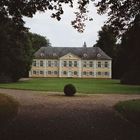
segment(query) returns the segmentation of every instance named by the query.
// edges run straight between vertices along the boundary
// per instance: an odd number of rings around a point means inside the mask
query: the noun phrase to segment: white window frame
[[[44,65],[44,64],[43,60],[40,60],[40,67],[43,67]]]
[[[97,62],[97,67],[100,68],[102,67],[102,63],[101,62]]]

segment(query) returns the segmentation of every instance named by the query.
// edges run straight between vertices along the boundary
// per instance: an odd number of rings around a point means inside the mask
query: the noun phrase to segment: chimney
[[[84,42],[83,47],[86,48],[87,47],[86,42]]]

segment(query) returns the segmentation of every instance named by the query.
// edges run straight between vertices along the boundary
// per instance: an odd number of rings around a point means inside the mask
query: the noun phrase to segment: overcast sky
[[[80,33],[75,30],[71,25],[71,20],[75,18],[74,17],[73,11],[76,9],[72,9],[67,6],[64,7],[64,13],[62,16],[61,22],[54,19],[50,18],[50,12],[42,13],[38,13],[32,18],[24,18],[26,27],[29,27],[31,32],[39,34],[44,36],[48,38],[49,39],[52,46],[61,47],[82,47],[84,41],[86,42],[88,47],[89,47],[93,46],[98,38],[98,32],[101,28],[102,25],[103,27],[104,21],[105,21],[107,17],[105,16],[101,16],[96,13],[96,10],[94,6],[90,4],[89,8],[90,10],[90,11],[89,15],[93,17],[93,21],[90,21],[86,22],[86,25],[84,33]]]

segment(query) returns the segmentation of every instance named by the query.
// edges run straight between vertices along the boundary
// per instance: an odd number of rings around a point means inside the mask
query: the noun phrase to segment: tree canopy
[[[113,28],[114,26],[115,31],[117,34],[124,33],[129,28],[133,26],[136,18],[140,16],[140,0],[99,0],[96,4],[97,9],[98,7],[98,13],[101,14],[107,13],[109,18],[107,22],[108,24],[112,25]]]
[[[64,13],[63,8],[63,4],[67,4],[71,7],[73,7],[73,0],[11,0],[13,1],[7,0],[1,0],[0,3],[0,20],[1,22],[7,18],[10,18],[19,28],[20,29],[24,29],[24,25],[23,16],[29,17],[33,17],[33,16],[37,11],[44,12],[49,10],[53,12],[52,13],[51,17],[56,19],[59,20],[61,19],[61,15]],[[81,12],[79,12],[76,14],[77,16],[76,22],[73,22],[72,25],[80,31],[81,31],[83,24],[80,22],[82,18],[82,14],[86,12],[85,5],[90,1],[86,0],[78,0],[77,3],[78,3],[78,7]],[[77,24],[78,21],[78,26]]]
[[[19,28],[23,28],[24,26],[23,16],[29,17],[33,17],[33,16],[37,11],[44,12],[48,10],[52,11],[52,18],[56,18],[57,20],[61,20],[61,16],[64,12],[63,7],[65,3],[71,7],[76,3],[79,10],[77,13],[75,10],[76,18],[72,23],[72,26],[78,30],[80,32],[82,32],[85,25],[84,22],[88,19],[86,15],[88,14],[87,5],[92,2],[96,5],[98,13],[101,14],[107,13],[109,17],[108,22],[113,27],[114,27],[116,33],[125,32],[126,29],[127,31],[128,26],[132,26],[136,17],[140,15],[140,1],[138,0],[87,0],[76,0],[78,1],[70,0],[1,0],[0,3],[0,22],[1,22],[6,18],[11,18],[14,22]]]
[[[114,36],[113,30],[111,26],[104,25],[100,31],[98,33],[98,39],[96,44],[95,45],[96,47],[100,47],[103,51],[107,53],[107,55],[108,55],[113,58],[114,56],[114,52],[116,45],[116,40],[117,42],[116,38],[115,34]]]
[[[28,34],[29,36],[30,42],[31,40],[32,47],[34,51],[34,52],[38,50],[39,48],[43,46],[50,47],[51,47],[51,44],[48,38],[47,40],[46,37],[43,36],[38,34],[29,32]]]
[[[120,51],[119,49],[118,59],[120,59],[124,61],[120,61],[119,64],[121,65],[122,73],[121,72],[122,76],[126,71],[129,71],[133,69],[139,69],[140,71],[140,54],[139,56],[140,48],[140,38],[139,40],[140,34],[140,22],[136,22],[135,20],[135,24],[123,35],[121,44],[120,45]],[[140,19],[135,19],[138,20]]]

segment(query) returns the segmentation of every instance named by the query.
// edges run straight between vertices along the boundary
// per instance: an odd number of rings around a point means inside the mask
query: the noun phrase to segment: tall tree
[[[34,50],[34,52],[38,50],[39,48],[43,46],[50,47],[51,47],[51,44],[48,38],[47,40],[46,37],[42,36],[41,35],[29,32],[28,34],[31,41],[32,47]]]
[[[0,24],[0,63],[0,82],[11,82],[16,81],[24,75],[30,68],[30,67],[32,60],[32,53],[31,42],[30,42],[26,32],[22,32],[18,30],[17,26],[10,20],[8,20]]]
[[[140,54],[139,56],[140,48],[140,17],[137,17],[134,22],[133,26],[129,28],[129,30],[123,35],[122,40],[120,47],[119,54],[118,52],[118,57],[116,63],[117,61],[117,66],[119,67],[120,77],[122,77],[124,83],[133,83],[137,84],[138,82],[140,85],[140,72],[139,74],[140,68]]]
[[[101,31],[98,32],[98,37],[99,37],[96,44],[95,45],[95,46],[99,47],[111,57],[113,58],[115,54],[114,55],[116,47],[116,43],[117,39],[116,41],[116,36],[114,35],[113,30],[111,26],[104,25],[101,30]]]

